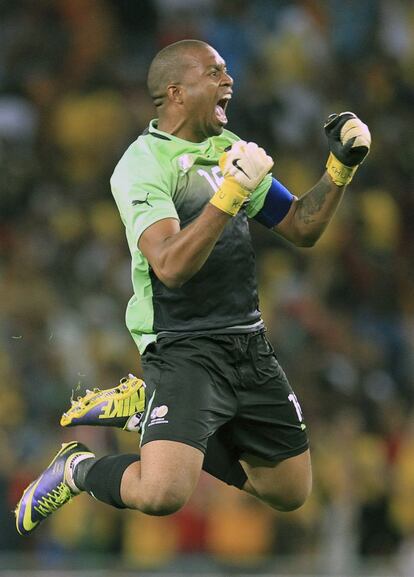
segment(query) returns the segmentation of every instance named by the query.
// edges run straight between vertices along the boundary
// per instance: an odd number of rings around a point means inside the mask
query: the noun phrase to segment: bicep
[[[137,243],[139,249],[148,261],[157,276],[160,276],[163,264],[166,243],[169,238],[177,234],[180,230],[180,224],[178,220],[174,218],[165,218],[155,222],[143,231],[139,238]]]

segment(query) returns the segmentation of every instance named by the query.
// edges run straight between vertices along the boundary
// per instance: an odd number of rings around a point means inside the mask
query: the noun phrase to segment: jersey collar
[[[184,144],[191,147],[199,149],[204,149],[210,145],[209,139],[206,140],[199,143],[185,140],[160,130],[158,130],[157,125],[158,119],[154,119],[150,121],[148,129],[148,133],[163,140],[168,140],[182,145]]]

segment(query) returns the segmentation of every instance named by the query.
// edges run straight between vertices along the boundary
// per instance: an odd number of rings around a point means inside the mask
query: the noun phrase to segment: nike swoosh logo
[[[29,533],[38,525],[40,521],[33,521],[31,515],[32,504],[34,493],[41,479],[38,479],[38,481],[34,483],[32,488],[29,487],[28,492],[28,497],[26,501],[24,514],[23,519],[23,529]],[[17,515],[17,522],[19,517],[18,513],[23,502],[25,495],[23,495],[21,502],[18,508]],[[17,528],[19,533],[22,534],[18,526]]]
[[[238,163],[240,159],[237,158],[232,161],[232,164],[239,170],[248,178],[250,178],[249,176],[244,170]]]

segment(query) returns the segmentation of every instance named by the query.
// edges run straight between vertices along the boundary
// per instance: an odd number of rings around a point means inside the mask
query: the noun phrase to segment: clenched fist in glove
[[[353,112],[343,112],[339,114],[331,114],[324,126],[328,140],[330,151],[326,167],[328,173],[336,185],[342,186],[350,182],[359,165],[361,164],[369,152],[371,143],[371,136],[368,128]]]
[[[256,144],[252,142],[238,141],[227,151],[223,153],[219,160],[219,164],[224,178],[223,184],[211,199],[210,202],[221,210],[232,216],[236,215],[243,203],[257,187],[273,166],[273,160],[267,155],[265,151]]]

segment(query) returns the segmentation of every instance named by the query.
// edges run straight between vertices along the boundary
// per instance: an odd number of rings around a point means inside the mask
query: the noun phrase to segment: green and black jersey
[[[126,323],[141,353],[162,332],[186,333],[209,332],[217,333],[254,331],[263,326],[258,306],[255,261],[249,230],[248,217],[254,217],[261,209],[272,180],[271,174],[267,176],[253,193],[248,204],[230,220],[202,269],[180,288],[170,289],[157,278],[138,246],[139,237],[150,225],[162,219],[171,218],[179,220],[181,228],[186,227],[200,214],[206,204],[219,187],[223,179],[218,164],[218,159],[225,149],[240,138],[227,130],[200,143],[189,142],[157,130],[156,121],[152,121],[148,130],[130,145],[116,167],[111,179],[112,192],[125,227],[129,247],[132,257],[132,281],[134,293],[129,302],[126,313]]]

